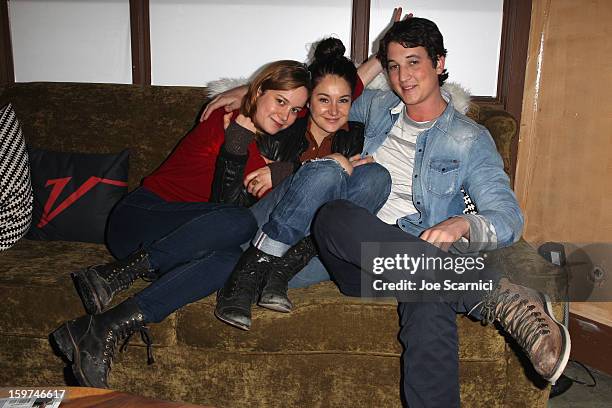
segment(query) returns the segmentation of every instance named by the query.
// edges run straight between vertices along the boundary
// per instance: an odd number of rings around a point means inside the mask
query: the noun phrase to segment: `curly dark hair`
[[[387,56],[388,46],[392,41],[400,44],[406,48],[412,48],[421,46],[425,48],[432,62],[433,67],[435,68],[441,56],[446,56],[447,50],[444,48],[443,37],[436,24],[430,20],[423,18],[412,17],[401,21],[395,22],[380,41],[377,57],[386,70],[388,67]],[[448,73],[446,69],[438,76],[440,87],[448,77]]]

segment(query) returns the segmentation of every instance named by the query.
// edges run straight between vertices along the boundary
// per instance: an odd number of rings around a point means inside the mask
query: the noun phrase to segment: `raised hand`
[[[393,23],[401,20],[402,19],[401,14],[402,16],[402,7],[395,7],[393,11],[391,21]],[[414,16],[413,13],[407,13],[403,18],[403,20],[406,20]]]

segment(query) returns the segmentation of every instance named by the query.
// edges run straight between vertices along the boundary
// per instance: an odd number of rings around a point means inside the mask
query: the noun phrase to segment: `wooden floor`
[[[59,408],[87,408],[91,407],[104,408],[135,408],[140,407],[163,408],[202,408],[203,406],[177,402],[170,402],[154,399],[146,398],[130,394],[106,389],[102,389],[82,387],[57,387],[58,390],[62,389],[66,390],[64,398]],[[10,396],[10,388],[2,388],[0,391],[0,398],[6,398]],[[46,387],[48,388],[40,388],[40,390],[48,391],[54,388]]]

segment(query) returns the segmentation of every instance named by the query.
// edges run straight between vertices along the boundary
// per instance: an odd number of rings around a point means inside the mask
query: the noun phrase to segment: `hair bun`
[[[329,37],[320,41],[317,45],[314,54],[314,61],[321,61],[343,57],[346,49],[341,40],[336,38]]]

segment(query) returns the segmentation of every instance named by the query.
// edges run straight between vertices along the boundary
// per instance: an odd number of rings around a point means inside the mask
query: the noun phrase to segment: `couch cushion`
[[[332,282],[325,282],[308,288],[290,289],[289,294],[296,307],[291,313],[284,314],[257,307],[253,308],[253,325],[249,332],[240,331],[213,318],[215,300],[212,296],[190,305],[180,311],[177,329],[178,341],[193,347],[247,353],[314,353],[327,352],[372,355],[400,355],[401,346],[397,339],[399,326],[396,301],[392,300],[369,300],[343,296]],[[466,317],[457,316],[460,339],[460,355],[461,359],[493,361],[503,357],[504,340],[493,327],[484,327]]]
[[[105,247],[99,244],[59,241],[35,241],[23,239],[0,256],[0,297],[3,301],[3,305],[0,309],[0,333],[5,335],[46,338],[50,332],[66,321],[81,316],[85,313],[81,302],[73,286],[70,273],[88,265],[107,262],[112,259]],[[175,318],[173,314],[161,324],[152,327],[152,334],[156,345],[166,346],[176,344]],[[143,287],[146,283],[138,282],[131,290],[119,297],[118,302]]]
[[[395,300],[366,300],[343,296],[331,281],[308,288],[290,290],[290,295],[296,306],[292,313],[284,315],[254,306],[253,329],[249,332],[238,331],[214,318],[215,295],[187,306],[159,324],[151,325],[154,342],[157,346],[169,346],[179,342],[190,347],[220,351],[252,353],[305,353],[320,352],[353,353],[368,355],[400,355],[401,347],[397,339],[398,319]],[[103,245],[60,241],[39,242],[24,239],[4,254],[0,260],[0,293],[9,307],[0,308],[0,332],[5,334],[44,338],[64,321],[78,317],[84,313],[81,303],[73,287],[69,273],[90,264],[105,262],[112,259]],[[460,339],[460,355],[462,359],[493,361],[503,357],[504,340],[492,327],[483,327],[465,317],[458,317]],[[127,293],[120,297],[119,301],[145,286],[146,282],[139,282]]]

